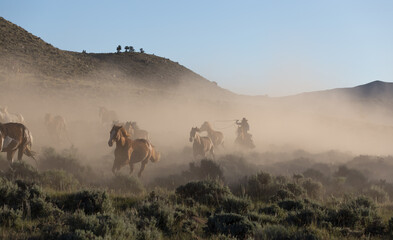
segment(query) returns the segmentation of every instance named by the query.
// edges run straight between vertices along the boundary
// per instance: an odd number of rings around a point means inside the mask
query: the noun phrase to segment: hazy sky
[[[145,1],[51,0],[44,1],[18,0],[0,0],[0,15],[53,45],[63,50],[95,52],[114,52],[118,45],[129,45],[138,50],[142,48],[149,53],[168,58],[179,63],[212,81],[216,81],[221,86],[237,93],[278,96],[339,87],[350,87],[378,80],[393,82],[393,1],[371,0],[366,1],[356,0],[303,1],[287,0],[255,1],[215,0],[203,1],[167,0]]]

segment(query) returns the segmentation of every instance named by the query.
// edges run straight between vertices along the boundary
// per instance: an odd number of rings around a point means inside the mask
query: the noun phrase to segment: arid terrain
[[[4,227],[0,234],[5,239],[227,239],[231,237],[235,239],[390,239],[393,235],[393,176],[393,147],[393,83],[375,81],[359,86],[305,93],[284,97],[252,96],[240,95],[223,88],[172,60],[146,53],[126,52],[114,53],[86,53],[61,50],[8,21],[0,17],[0,107],[8,107],[9,112],[23,115],[25,124],[34,136],[33,149],[37,154],[38,164],[24,155],[23,162],[16,161],[10,169],[4,153],[0,153],[0,226]],[[137,163],[133,174],[128,176],[129,166],[124,167],[116,177],[111,172],[115,148],[107,145],[113,121],[103,122],[98,113],[101,106],[116,113],[116,122],[134,121],[149,133],[150,141],[161,154],[161,160],[156,163],[149,162],[140,180],[135,176],[141,165]],[[191,127],[199,127],[207,120],[224,135],[224,146],[215,150],[215,159],[194,159],[189,139]],[[235,121],[247,117],[255,148],[250,150],[240,148],[235,143],[237,128]],[[44,119],[47,113],[64,117],[67,137],[54,138]]]

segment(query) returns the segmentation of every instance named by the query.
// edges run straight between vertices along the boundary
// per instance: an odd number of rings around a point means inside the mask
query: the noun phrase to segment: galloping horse
[[[16,151],[18,150],[18,160],[21,160],[23,155],[24,154],[32,158],[36,161],[34,154],[36,153],[31,150],[33,138],[30,132],[23,124],[19,123],[9,123],[1,124],[0,122],[0,152],[7,152],[7,159],[11,165],[12,161],[13,163],[13,158]]]
[[[24,123],[24,119],[22,115],[18,113],[17,114],[9,113],[8,111],[8,107],[0,107],[0,122],[2,123],[13,122]]]
[[[50,135],[53,140],[57,143],[59,143],[65,139],[69,140],[66,123],[65,119],[61,116],[59,115],[53,116],[49,113],[48,112],[45,116],[45,124]]]
[[[99,117],[101,118],[101,122],[103,125],[106,124],[111,123],[118,120],[118,117],[115,111],[106,109],[106,108],[101,106],[100,108],[99,106]]]
[[[213,130],[210,123],[206,121],[205,121],[200,128],[200,131],[206,131],[208,135],[208,136],[212,141],[214,145],[216,148],[221,145],[222,147],[223,145],[223,139],[224,137],[222,132]]]
[[[196,127],[191,129],[189,141],[192,142],[194,141],[193,146],[193,152],[194,158],[195,160],[198,155],[200,155],[205,158],[207,153],[211,153],[210,154],[214,160],[215,156],[214,155],[214,146],[212,140],[208,137],[200,137],[198,133],[201,130]]]
[[[115,156],[114,163],[111,171],[115,174],[122,167],[129,164],[130,168],[130,175],[133,171],[135,163],[141,162],[141,168],[137,176],[140,177],[145,167],[149,160],[153,162],[158,162],[160,158],[160,153],[156,152],[150,142],[144,139],[140,139],[132,140],[128,138],[130,136],[127,132],[122,126],[114,125],[110,132],[110,137],[107,144],[111,147],[113,144],[113,142],[116,142]]]

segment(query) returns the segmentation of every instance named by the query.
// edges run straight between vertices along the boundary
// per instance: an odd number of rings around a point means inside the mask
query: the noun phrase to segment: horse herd
[[[115,175],[123,166],[129,165],[130,169],[130,174],[133,172],[135,163],[141,162],[141,167],[138,174],[140,178],[147,162],[159,162],[161,154],[155,148],[151,142],[147,131],[139,128],[135,122],[118,123],[117,113],[100,106],[99,111],[99,116],[103,125],[112,124],[109,136],[108,144],[111,148],[115,142],[116,146],[114,153],[115,158],[112,167],[112,171]],[[11,166],[16,151],[18,151],[18,160],[22,159],[23,154],[36,160],[36,153],[31,150],[33,138],[30,132],[24,124],[24,119],[22,115],[18,114],[10,114],[7,108],[0,107],[0,152],[7,152],[7,159]],[[215,158],[214,154],[216,149],[224,146],[224,140],[223,133],[214,130],[209,122],[204,122],[200,128],[196,127],[191,128],[189,141],[193,143],[193,155],[195,160],[199,156],[204,158],[209,156]],[[45,124],[54,141],[58,142],[65,138],[69,141],[66,121],[61,115],[53,116],[50,114],[45,114]],[[200,136],[200,132],[207,132],[207,136]]]

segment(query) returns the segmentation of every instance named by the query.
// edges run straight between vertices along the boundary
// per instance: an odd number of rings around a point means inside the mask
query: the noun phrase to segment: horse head
[[[108,145],[111,147],[115,141],[117,142],[121,141],[122,138],[126,138],[130,137],[130,133],[129,135],[126,130],[120,125],[113,125],[113,126],[110,132],[110,137],[108,141]]]
[[[197,131],[198,132],[201,130],[196,127],[194,128],[193,126],[190,132],[190,136],[189,141],[192,142],[194,138],[195,139],[197,135]]]

